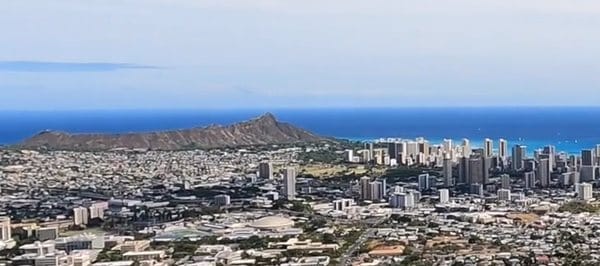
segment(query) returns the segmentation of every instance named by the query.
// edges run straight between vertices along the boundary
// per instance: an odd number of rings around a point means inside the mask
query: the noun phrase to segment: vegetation
[[[599,211],[600,209],[597,205],[594,205],[579,201],[572,201],[562,205],[558,210],[560,212],[569,212],[574,213],[576,214],[585,212],[594,213]]]
[[[439,176],[439,173],[429,168],[425,168],[417,167],[419,168],[405,167],[398,167],[400,168],[388,169],[383,176],[383,177],[387,179],[388,183],[399,182],[405,182],[415,180],[418,175],[427,173],[433,176]]]
[[[331,150],[318,150],[316,151],[303,152],[299,154],[298,155],[298,159],[304,162],[317,162],[330,164],[342,162],[343,160],[342,155],[338,154]]]

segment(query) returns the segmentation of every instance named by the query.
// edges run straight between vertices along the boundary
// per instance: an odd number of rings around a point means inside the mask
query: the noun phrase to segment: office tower
[[[489,171],[491,160],[490,158],[478,157],[474,157],[469,159],[469,177],[467,182],[473,184],[471,183],[487,184],[489,180]]]
[[[556,168],[556,150],[555,146],[549,145],[547,146],[545,146],[542,151],[542,154],[546,155],[549,160],[550,165],[550,169],[552,169]]]
[[[379,201],[385,198],[385,182],[379,181],[374,181],[369,183],[369,195],[368,199],[374,201]]]
[[[295,168],[291,167],[287,167],[284,172],[283,189],[283,194],[288,200],[292,200],[295,199],[296,191],[296,172]]]
[[[478,183],[472,183],[470,186],[470,194],[476,195],[482,197],[484,189],[483,190],[483,185]]]
[[[470,141],[466,138],[462,140],[462,156],[467,158],[471,156],[472,149],[471,148]]]
[[[531,189],[535,188],[535,172],[531,171],[532,172],[527,172],[524,174],[525,188],[527,189]]]
[[[453,151],[453,144],[451,139],[444,139],[443,141],[443,145],[442,149],[443,153],[444,154],[448,155],[451,160],[453,157],[454,152]]]
[[[360,179],[360,191],[361,199],[365,200],[370,198],[370,190],[369,183],[371,182],[370,177],[365,176]]]
[[[582,181],[591,182],[596,180],[600,174],[599,171],[600,167],[593,165],[582,165],[580,168],[580,177]]]
[[[398,155],[397,154],[396,161],[400,164],[405,165],[407,164],[408,154],[407,148],[408,146],[406,141],[404,141],[399,143],[398,142],[396,150]]]
[[[581,153],[581,165],[584,166],[591,166],[595,165],[594,158],[593,154],[591,150],[582,150]]]
[[[415,206],[415,202],[414,197],[412,194],[408,193],[396,193],[391,196],[389,204],[393,208],[411,209]]]
[[[551,175],[550,163],[549,159],[545,158],[544,159],[540,159],[539,162],[537,170],[537,175],[539,179],[541,188],[542,187],[548,187],[550,183],[550,173]]]
[[[354,154],[353,150],[348,149],[344,151],[344,157],[346,162],[354,162]]]
[[[214,200],[216,205],[219,206],[229,206],[231,203],[231,199],[229,195],[221,194],[223,195],[219,195],[215,196],[215,200]]]
[[[467,183],[470,177],[469,171],[470,169],[469,163],[470,159],[469,157],[463,157],[459,159],[458,173],[459,178],[458,179],[458,183]]]
[[[509,189],[511,188],[510,183],[510,176],[506,174],[502,174],[500,178],[501,178],[501,188],[504,189]]]
[[[73,221],[74,225],[78,226],[79,225],[86,225],[88,224],[89,216],[88,209],[84,207],[77,207],[73,209]]]
[[[508,189],[499,189],[497,192],[498,199],[502,201],[510,201],[511,199],[511,191]]]
[[[430,145],[428,141],[422,138],[418,138],[417,140],[418,148],[418,153],[420,153],[424,155],[425,157],[429,156]]]
[[[512,162],[511,167],[515,170],[520,170],[524,168],[523,162],[526,158],[526,146],[519,145],[515,145],[513,148],[512,153]]]
[[[579,199],[584,200],[588,200],[593,198],[593,189],[592,184],[586,183],[580,183],[577,191]]]
[[[0,236],[0,240],[5,241],[5,242],[11,240],[12,238],[11,221],[10,217],[4,216],[6,217],[0,217],[0,232],[2,235]]]
[[[264,179],[273,179],[273,168],[272,163],[268,162],[261,162],[259,165],[259,178]]]
[[[409,193],[407,194],[412,195],[412,196],[414,200],[415,205],[419,203],[421,198],[421,193],[420,191],[412,190],[411,190],[407,192]]]
[[[451,159],[447,158],[446,157],[443,161],[443,172],[444,184],[446,187],[450,187],[453,186],[453,164]]]
[[[418,185],[419,191],[425,191],[430,189],[430,183],[429,174],[422,174],[418,176]]]
[[[439,197],[440,203],[448,203],[449,201],[449,190],[447,189],[440,189],[439,192]]]
[[[500,139],[499,142],[499,147],[498,152],[499,158],[501,158],[504,163],[508,157],[508,144],[506,140],[504,139]]]
[[[391,159],[396,159],[397,157],[398,152],[397,149],[397,143],[395,142],[390,142],[392,143],[388,143],[388,154]]]
[[[469,175],[467,179],[467,183],[471,184],[476,183],[481,183],[483,179],[483,161],[481,157],[475,157],[469,159],[469,172],[468,170]]]
[[[579,172],[571,171],[572,172],[567,172],[562,174],[562,182],[564,186],[568,186],[573,185],[577,183],[580,183],[580,174]]]
[[[484,141],[484,157],[489,158],[493,156],[493,140],[486,138]]]

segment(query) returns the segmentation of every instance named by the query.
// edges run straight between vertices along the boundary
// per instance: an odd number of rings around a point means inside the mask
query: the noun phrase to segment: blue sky
[[[69,0],[47,1],[20,0],[3,2],[0,6],[0,109],[142,109],[213,108],[360,107],[534,105],[599,105],[600,95],[600,2],[579,0],[504,0],[500,1],[478,0],[371,0],[367,1],[345,0],[318,1],[254,0],[203,1],[199,0]]]

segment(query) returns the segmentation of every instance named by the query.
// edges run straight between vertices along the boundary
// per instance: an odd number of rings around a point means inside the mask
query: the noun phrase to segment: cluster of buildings
[[[251,148],[202,151],[128,151],[90,152],[6,150],[0,152],[0,249],[13,251],[3,260],[14,265],[67,266],[75,265],[128,266],[136,264],[151,265],[325,265],[329,264],[384,265],[411,259],[409,251],[416,252],[422,260],[435,265],[521,263],[531,259],[533,264],[560,265],[566,256],[578,250],[593,254],[600,252],[599,217],[595,210],[600,209],[594,188],[598,186],[600,163],[600,146],[574,155],[559,152],[551,145],[531,152],[523,145],[510,146],[506,140],[484,139],[482,147],[474,148],[466,138],[459,143],[446,139],[440,144],[432,144],[423,137],[414,140],[388,139],[357,145],[352,149],[328,146]],[[303,174],[304,169],[318,162],[300,160],[300,154],[310,149],[317,149],[343,158],[343,165],[362,165],[366,174],[327,178]],[[600,263],[600,258],[584,256],[591,263]]]

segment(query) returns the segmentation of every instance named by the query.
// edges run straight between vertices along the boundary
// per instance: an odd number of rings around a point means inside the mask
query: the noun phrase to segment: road
[[[349,247],[343,255],[341,255],[340,265],[344,266],[349,265],[350,265],[351,262],[353,257],[353,253],[357,251],[364,243],[366,241],[370,238],[375,234],[376,230],[375,228],[370,228],[366,230],[365,230],[352,246]]]

